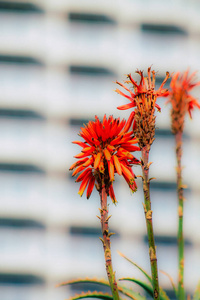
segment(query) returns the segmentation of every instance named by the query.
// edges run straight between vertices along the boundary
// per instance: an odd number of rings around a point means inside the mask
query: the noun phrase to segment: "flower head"
[[[141,101],[143,105],[148,105],[149,99],[149,97],[153,97],[155,101],[154,100],[154,105],[160,112],[160,108],[159,105],[155,102],[158,96],[159,97],[165,97],[169,95],[168,89],[164,89],[163,87],[169,77],[169,73],[167,72],[164,80],[161,85],[157,91],[155,89],[155,71],[151,71],[151,68],[148,68],[148,76],[144,78],[143,71],[136,70],[136,74],[137,72],[141,77],[139,85],[132,77],[131,74],[128,74],[127,77],[129,80],[125,81],[125,83],[134,85],[133,86],[133,88],[134,92],[129,89],[124,85],[120,82],[116,81],[117,84],[121,86],[127,91],[131,94],[129,95],[125,94],[118,89],[115,90],[116,92],[130,100],[130,103],[117,107],[117,108],[121,110],[125,110],[137,106],[137,98],[140,98],[140,103]],[[152,79],[151,76],[151,72],[152,74]]]
[[[192,114],[191,113],[195,106],[199,108],[200,108],[200,104],[198,102],[190,93],[191,90],[195,87],[199,85],[200,85],[200,82],[194,82],[196,72],[195,72],[190,75],[188,70],[181,74],[180,73],[180,72],[175,73],[172,77],[172,78],[170,86],[171,89],[169,93],[169,98],[168,102],[171,102],[172,107],[171,111],[172,123],[172,132],[175,133],[180,131],[181,132],[183,131],[185,115],[188,111],[190,118],[192,118]]]
[[[137,146],[136,147],[137,140],[134,136],[133,130],[129,131],[131,125],[134,117],[134,111],[126,122],[124,119],[120,122],[120,118],[114,119],[112,115],[107,119],[105,114],[102,123],[96,115],[95,121],[89,121],[81,130],[79,134],[84,140],[84,142],[78,141],[72,142],[82,147],[82,152],[74,157],[80,159],[70,167],[70,170],[74,170],[72,177],[80,173],[75,182],[81,182],[79,193],[81,197],[87,186],[86,196],[89,198],[93,190],[95,183],[97,190],[101,191],[104,186],[107,193],[115,204],[116,200],[113,187],[115,172],[123,176],[133,192],[136,191],[137,187],[135,180],[136,177],[131,168],[134,164],[138,164],[141,162],[130,153],[141,149]]]
[[[155,110],[155,106],[159,111],[161,110],[158,104],[156,103],[157,97],[165,97],[169,94],[168,90],[163,88],[166,82],[169,77],[168,71],[164,80],[158,90],[155,90],[155,71],[151,71],[151,68],[148,68],[148,74],[145,78],[142,71],[135,71],[140,75],[141,79],[139,85],[132,77],[130,73],[127,76],[129,80],[124,82],[133,85],[133,91],[129,89],[124,85],[117,81],[116,83],[122,87],[131,94],[130,96],[122,92],[118,89],[116,89],[116,92],[130,100],[131,103],[117,107],[118,109],[123,110],[131,108],[135,108],[135,120],[134,124],[135,130],[135,134],[138,140],[138,143],[141,149],[146,146],[150,147],[153,142],[155,133],[155,118],[154,114]]]

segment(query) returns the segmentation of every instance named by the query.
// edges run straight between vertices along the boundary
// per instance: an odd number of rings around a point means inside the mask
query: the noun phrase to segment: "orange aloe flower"
[[[89,121],[81,130],[79,134],[84,140],[84,142],[79,141],[75,141],[72,143],[79,145],[82,149],[81,153],[73,157],[80,159],[70,167],[70,170],[74,170],[72,176],[74,176],[80,173],[75,182],[81,182],[79,193],[81,197],[87,187],[86,197],[89,198],[93,190],[95,183],[98,191],[101,191],[104,186],[107,193],[115,204],[116,200],[113,187],[113,182],[115,178],[115,172],[123,176],[133,192],[136,191],[137,187],[135,180],[136,177],[131,168],[134,164],[138,164],[141,162],[130,152],[139,151],[140,147],[136,146],[137,140],[134,136],[134,132],[129,130],[134,118],[134,111],[126,122],[124,119],[120,122],[120,118],[114,119],[112,115],[107,119],[105,114],[102,123],[96,115],[95,121]]]
[[[157,97],[165,97],[169,94],[168,90],[163,88],[166,82],[169,77],[169,72],[166,72],[166,76],[158,90],[155,90],[155,71],[151,71],[151,68],[148,68],[148,74],[145,78],[142,71],[136,71],[141,77],[139,85],[132,77],[130,73],[126,76],[130,79],[124,82],[132,85],[133,91],[129,89],[123,84],[122,84],[117,81],[115,82],[122,87],[131,94],[130,96],[117,89],[116,88],[116,92],[130,100],[130,103],[117,107],[118,109],[123,110],[131,108],[134,108],[135,115],[133,125],[134,131],[137,138],[140,149],[146,147],[150,149],[150,147],[154,140],[155,130],[155,118],[154,113],[156,107],[159,111],[161,110],[158,104],[156,103]]]
[[[196,105],[200,110],[200,105],[197,100],[197,99],[193,97],[190,93],[191,90],[195,87],[199,85],[200,85],[200,82],[194,82],[196,72],[193,72],[190,76],[189,73],[189,69],[182,74],[180,74],[180,72],[175,73],[172,77],[171,83],[170,86],[171,89],[169,94],[169,98],[168,102],[171,102],[172,107],[171,111],[172,123],[172,129],[173,133],[175,133],[179,131],[183,132],[185,114],[188,112],[191,119],[192,117],[192,111]]]

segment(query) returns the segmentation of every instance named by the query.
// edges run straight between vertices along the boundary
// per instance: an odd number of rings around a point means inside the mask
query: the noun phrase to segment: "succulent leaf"
[[[200,298],[200,281],[199,281],[196,288],[193,298],[193,300],[199,300]]]

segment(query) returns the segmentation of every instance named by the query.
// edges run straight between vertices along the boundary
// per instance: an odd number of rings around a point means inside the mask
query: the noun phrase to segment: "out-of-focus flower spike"
[[[96,155],[96,157],[94,163],[94,169],[97,169],[99,166],[102,155],[100,152]]]

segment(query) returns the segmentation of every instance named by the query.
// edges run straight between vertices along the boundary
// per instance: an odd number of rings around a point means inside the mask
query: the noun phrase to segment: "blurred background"
[[[157,87],[161,84],[167,71],[172,72],[187,70],[196,71],[200,80],[200,2],[196,0],[176,0],[170,1],[148,0],[38,0],[20,1],[0,1],[0,202],[0,292],[2,300],[62,300],[83,289],[81,285],[69,287],[55,288],[55,284],[77,277],[106,277],[102,245],[98,238],[100,234],[100,223],[96,216],[99,212],[99,195],[94,191],[89,201],[78,195],[79,184],[75,184],[68,169],[75,160],[73,156],[79,153],[79,148],[70,142],[77,139],[80,126],[96,115],[112,114],[116,117],[127,117],[131,111],[118,111],[115,107],[129,102],[114,92],[116,87],[115,80],[123,81],[128,72],[138,81],[135,69],[146,71],[150,65],[157,73]],[[157,115],[157,123],[156,140],[153,145],[150,160],[154,162],[151,167],[151,176],[156,178],[151,185],[151,192],[158,259],[158,268],[167,272],[177,281],[177,255],[176,250],[177,212],[174,140],[170,130],[169,106],[165,105],[166,99],[159,99],[158,103],[162,108],[162,113]],[[117,249],[150,272],[141,186],[141,179],[137,180],[138,192],[132,196],[125,182],[118,177],[115,184],[115,192],[119,202],[116,207],[110,204],[110,229],[117,233],[112,238],[113,263],[117,278],[129,276],[145,279],[135,268],[117,254]],[[199,176],[200,156],[200,120],[198,111],[193,113],[193,120],[187,120],[184,137],[183,169],[184,182],[188,187],[185,193],[185,229],[186,245],[185,250],[186,284],[187,292],[192,294],[200,276],[200,180]],[[160,282],[173,299],[169,278],[160,273]],[[200,89],[196,88],[194,95],[199,99]],[[140,168],[136,167],[133,172],[140,175]]]

